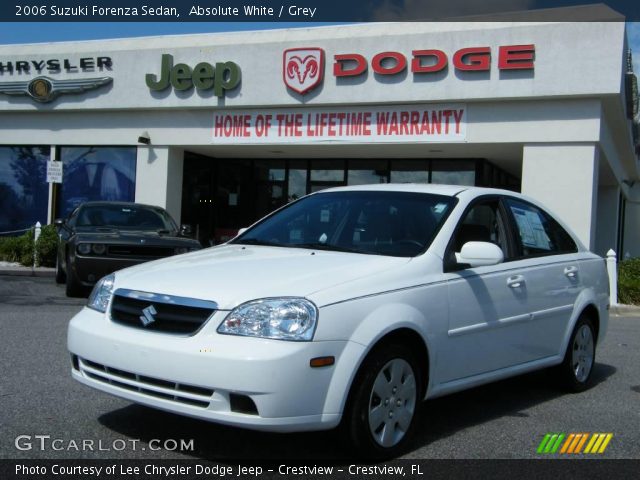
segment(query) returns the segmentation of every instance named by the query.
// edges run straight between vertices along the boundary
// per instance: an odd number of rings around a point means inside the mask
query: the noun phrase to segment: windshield
[[[250,244],[319,249],[405,257],[415,256],[426,250],[455,203],[455,198],[440,195],[404,192],[378,192],[352,191],[321,193],[305,197],[268,217],[230,243],[237,244]]]
[[[81,207],[78,213],[76,227],[99,227],[119,229],[139,230],[148,231],[176,231],[176,225],[167,212],[159,208],[134,205],[86,205]]]

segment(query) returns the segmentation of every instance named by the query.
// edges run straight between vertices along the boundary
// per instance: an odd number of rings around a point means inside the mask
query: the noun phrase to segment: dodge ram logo
[[[285,50],[283,57],[283,79],[288,88],[300,94],[304,94],[318,86],[322,81],[324,73],[324,51],[319,48],[299,48]]]

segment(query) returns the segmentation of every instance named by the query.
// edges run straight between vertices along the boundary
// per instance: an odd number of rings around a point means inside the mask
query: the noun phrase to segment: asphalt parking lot
[[[83,306],[83,299],[66,299],[62,287],[54,285],[52,278],[0,276],[0,458],[122,458],[164,459],[195,458],[222,461],[226,459],[293,460],[307,459],[328,460],[346,458],[337,432],[293,434],[268,434],[220,426],[136,405],[89,389],[72,380],[66,344],[66,323]],[[613,438],[601,458],[640,458],[640,318],[612,316],[607,338],[598,353],[594,388],[582,394],[567,395],[557,391],[550,382],[546,371],[532,374],[427,402],[416,439],[406,457],[418,459],[539,458],[536,449],[546,433],[598,432],[613,433]],[[93,441],[94,450],[75,449],[87,440]],[[191,448],[181,452],[173,447],[182,442]],[[42,434],[51,438],[42,440]]]

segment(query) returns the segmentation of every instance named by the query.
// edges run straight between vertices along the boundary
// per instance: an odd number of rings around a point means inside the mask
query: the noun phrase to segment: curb
[[[622,316],[640,316],[640,306],[620,304],[611,305],[610,310],[610,314]]]
[[[26,267],[24,268],[0,268],[0,276],[17,276],[40,277],[49,277],[53,278],[55,275],[55,269],[43,268],[30,268]]]

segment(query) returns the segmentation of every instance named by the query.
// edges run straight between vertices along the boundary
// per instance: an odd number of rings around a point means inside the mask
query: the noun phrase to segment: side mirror
[[[180,235],[185,236],[191,236],[192,232],[191,226],[186,224],[182,224],[180,227]]]
[[[249,229],[247,228],[249,227],[243,227],[245,228],[240,228],[237,233],[236,236],[236,237],[241,235],[242,234]]]
[[[499,264],[504,261],[504,255],[500,247],[490,242],[471,241],[464,244],[461,249],[460,253],[456,253],[456,260],[458,263],[467,264],[471,267],[488,266]]]

